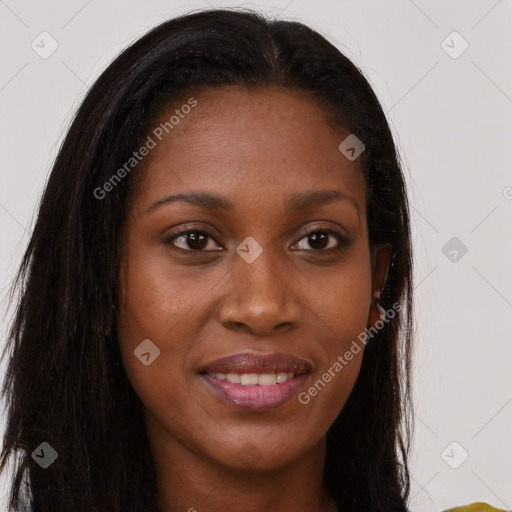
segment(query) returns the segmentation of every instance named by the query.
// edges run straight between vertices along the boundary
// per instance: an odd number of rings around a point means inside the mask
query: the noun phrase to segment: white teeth
[[[230,373],[226,375],[226,380],[231,383],[240,383],[240,375],[238,374]]]
[[[281,373],[277,373],[276,377],[276,381],[279,383],[285,382],[288,378],[288,374],[283,372],[279,372]]]
[[[243,385],[257,385],[258,383],[258,374],[242,374],[240,378],[240,383]]]
[[[279,373],[253,374],[242,374],[230,373],[226,374],[222,373],[208,374],[212,377],[214,377],[220,380],[226,380],[229,382],[244,385],[257,385],[266,386],[285,383],[286,381],[294,378],[294,372],[277,372]]]
[[[258,377],[258,385],[266,386],[271,385],[275,385],[277,382],[276,374],[271,373],[269,374],[259,374]]]

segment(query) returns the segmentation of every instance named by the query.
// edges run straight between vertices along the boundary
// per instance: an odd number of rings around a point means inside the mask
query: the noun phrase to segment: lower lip
[[[282,406],[299,393],[308,377],[308,374],[301,374],[292,379],[288,380],[283,383],[268,386],[254,385],[250,385],[246,386],[214,378],[206,374],[200,374],[211,391],[229,405],[243,410],[258,411],[272,409]]]

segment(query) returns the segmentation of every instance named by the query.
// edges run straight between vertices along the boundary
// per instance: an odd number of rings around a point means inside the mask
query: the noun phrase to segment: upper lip
[[[241,353],[235,355],[224,357],[207,364],[200,370],[200,373],[222,373],[226,374],[233,373],[239,374],[250,373],[276,373],[280,372],[293,373],[296,375],[311,372],[311,364],[304,360],[284,353],[272,353],[267,355],[254,353]]]

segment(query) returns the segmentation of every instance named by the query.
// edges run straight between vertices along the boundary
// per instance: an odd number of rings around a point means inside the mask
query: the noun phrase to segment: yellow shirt
[[[482,502],[477,502],[469,505],[458,507],[452,508],[447,510],[443,512],[508,512],[503,509],[498,509],[491,506],[486,503]]]

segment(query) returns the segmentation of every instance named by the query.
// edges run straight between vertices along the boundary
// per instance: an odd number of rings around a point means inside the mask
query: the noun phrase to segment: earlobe
[[[379,321],[384,322],[386,317],[386,313],[383,307],[379,304],[378,299],[374,295],[370,308],[367,327],[376,327],[376,323]]]

